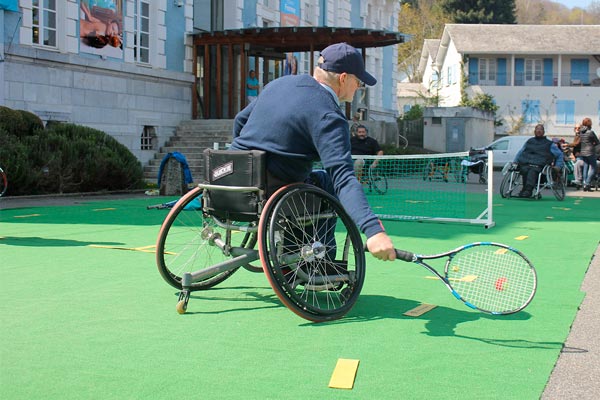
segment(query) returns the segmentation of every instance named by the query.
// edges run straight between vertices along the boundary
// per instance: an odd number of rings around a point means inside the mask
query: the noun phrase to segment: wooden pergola
[[[245,91],[249,57],[254,57],[255,64],[250,68],[258,71],[259,59],[268,60],[285,60],[286,53],[303,52],[310,52],[310,71],[312,75],[314,64],[314,52],[319,51],[333,43],[346,42],[362,51],[363,59],[366,55],[366,48],[388,46],[405,42],[406,36],[401,33],[381,30],[329,27],[276,27],[274,28],[252,28],[195,33],[193,37],[194,76],[196,77],[193,100],[193,118],[232,119],[245,105]],[[268,76],[263,76],[263,84],[269,81]]]

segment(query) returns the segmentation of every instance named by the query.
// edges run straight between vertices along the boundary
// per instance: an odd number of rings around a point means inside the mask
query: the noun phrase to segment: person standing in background
[[[258,94],[259,86],[259,82],[256,76],[256,74],[254,70],[250,70],[249,72],[249,76],[247,79],[246,90],[247,100],[248,104],[255,100],[257,98]]]

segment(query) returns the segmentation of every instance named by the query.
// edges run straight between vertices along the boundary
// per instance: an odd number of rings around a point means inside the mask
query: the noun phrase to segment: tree
[[[475,24],[479,23],[488,24],[514,24],[517,22],[515,0],[440,0],[439,2],[442,9],[451,16],[452,22],[459,23]]]
[[[559,3],[549,0],[516,0],[516,10],[517,20],[519,24],[536,24],[547,25],[552,24],[561,25],[596,24],[600,17],[600,1],[596,0],[590,2],[588,6],[584,8],[577,7],[569,8]]]
[[[420,82],[421,78],[417,72],[424,41],[425,38],[440,38],[445,25],[449,20],[444,15],[435,0],[414,0],[410,1],[403,1],[401,7],[399,14],[399,31],[409,36],[409,40],[405,43],[399,45],[398,50],[398,58],[399,72],[405,74],[409,82]]]

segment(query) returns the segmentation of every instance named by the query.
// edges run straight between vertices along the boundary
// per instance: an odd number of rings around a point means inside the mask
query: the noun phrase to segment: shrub
[[[0,111],[3,123],[0,127],[0,163],[9,177],[9,195],[22,195],[139,189],[144,187],[143,173],[141,164],[129,150],[112,137],[98,130],[73,124],[55,124],[45,130],[40,129],[36,119],[29,115],[23,118],[24,112],[15,112],[4,107]],[[21,121],[22,125],[19,130],[9,130],[4,123],[9,120]]]
[[[0,128],[2,128],[9,134],[19,137],[26,135],[28,127],[21,113],[4,106],[0,106]]]
[[[22,119],[27,130],[23,133],[27,135],[32,135],[36,133],[36,131],[44,129],[44,125],[41,119],[36,115],[28,111],[22,110],[17,110],[21,115]]]

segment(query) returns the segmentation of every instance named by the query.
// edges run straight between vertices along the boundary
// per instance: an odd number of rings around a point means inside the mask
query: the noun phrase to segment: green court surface
[[[382,262],[367,255],[367,277],[358,302],[344,319],[318,325],[299,318],[280,303],[263,274],[241,270],[212,290],[193,293],[185,316],[176,313],[177,292],[162,280],[155,265],[154,246],[161,221],[169,210],[146,210],[147,205],[157,203],[157,198],[92,202],[66,207],[21,208],[0,211],[0,344],[0,398],[7,399],[473,399],[539,399],[584,296],[579,288],[599,239],[600,225],[596,217],[600,198],[568,197],[561,203],[548,196],[539,201],[494,198],[495,227],[488,229],[475,225],[388,221],[384,223],[398,248],[425,254],[438,253],[473,241],[495,241],[514,246],[528,256],[537,269],[539,286],[532,304],[522,312],[507,316],[490,316],[469,309],[451,295],[441,282],[426,278],[431,274],[415,264]],[[339,358],[360,360],[354,387],[350,390],[328,388],[328,383]],[[402,314],[424,303],[438,306],[417,318]]]

